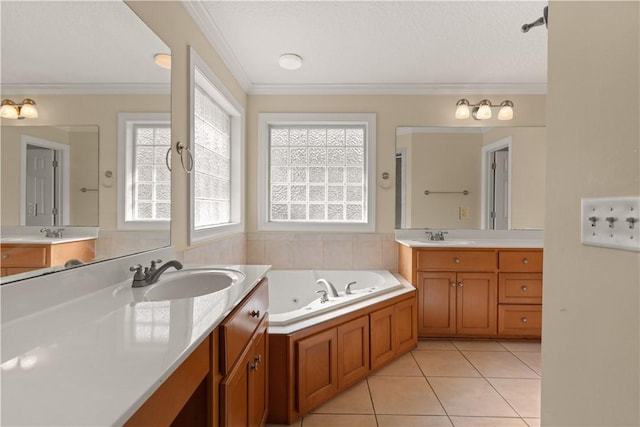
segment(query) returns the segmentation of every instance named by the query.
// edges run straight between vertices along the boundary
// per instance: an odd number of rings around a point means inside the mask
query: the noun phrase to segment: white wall
[[[583,2],[551,1],[549,8],[548,135],[545,235],[542,365],[542,426],[640,426],[640,325],[639,320],[640,254],[631,252],[584,246],[580,245],[580,199],[586,197],[640,195],[640,173],[639,42],[640,6],[639,2]]]

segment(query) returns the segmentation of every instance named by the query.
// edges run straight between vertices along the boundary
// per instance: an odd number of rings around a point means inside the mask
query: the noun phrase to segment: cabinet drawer
[[[499,278],[499,303],[530,304],[542,304],[542,273],[500,273]]]
[[[541,336],[542,312],[542,305],[507,305],[501,304],[498,308],[498,335],[506,335],[538,337]]]
[[[47,257],[47,247],[43,246],[34,246],[18,245],[16,246],[2,246],[2,251],[1,262],[3,267],[48,267]]]
[[[221,348],[220,359],[221,371],[224,375],[229,371],[244,349],[247,345],[253,333],[267,313],[269,300],[268,299],[268,292],[267,279],[264,279],[226,319],[220,326],[220,334]]]
[[[497,266],[497,253],[490,251],[460,251],[438,250],[436,251],[418,251],[417,258],[417,262],[418,270],[435,270],[458,271],[475,271],[479,272],[490,271],[495,271]]]
[[[499,267],[501,272],[543,272],[543,251],[501,251],[499,254]]]

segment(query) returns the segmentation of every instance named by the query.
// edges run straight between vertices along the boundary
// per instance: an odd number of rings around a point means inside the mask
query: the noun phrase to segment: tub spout
[[[349,283],[345,286],[345,294],[346,294],[350,295],[354,293],[353,292],[351,288],[351,286],[355,285],[358,282],[354,281]]]
[[[333,297],[339,297],[338,291],[336,289],[332,283],[325,279],[320,278],[316,282],[317,284],[325,287],[328,294],[329,294]]]

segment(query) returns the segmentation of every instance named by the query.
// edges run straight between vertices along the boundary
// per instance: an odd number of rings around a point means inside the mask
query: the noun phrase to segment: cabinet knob
[[[529,262],[530,261],[526,258],[523,258],[522,262],[524,263],[522,264],[528,264]]]
[[[521,288],[521,289],[523,292],[527,292],[528,291],[528,287],[526,285],[522,285]]]
[[[456,287],[456,283],[453,281],[449,284],[453,287]]]
[[[528,322],[528,318],[526,317],[522,317],[521,320],[522,323],[526,323]]]
[[[463,287],[464,286],[463,282],[459,282],[458,285],[459,287]]]
[[[253,311],[249,311],[251,312],[249,313],[251,317],[259,317],[260,315],[260,311],[258,310],[251,310]]]
[[[452,260],[454,260],[454,262],[459,264],[461,261],[458,257],[456,257]]]
[[[250,365],[250,369],[254,371],[258,371],[258,363],[255,363]]]
[[[260,354],[256,355],[254,355],[254,361],[258,363],[261,363],[262,361],[262,355]]]
[[[7,259],[11,256],[10,255],[9,253],[5,253],[3,254],[2,255],[2,259]]]

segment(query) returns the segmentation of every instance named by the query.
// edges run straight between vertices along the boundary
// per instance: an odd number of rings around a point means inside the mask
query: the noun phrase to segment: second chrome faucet
[[[132,287],[144,287],[156,283],[160,277],[168,268],[173,267],[177,270],[179,270],[183,268],[182,264],[176,260],[169,261],[158,268],[156,266],[162,262],[162,260],[151,260],[151,267],[142,267],[140,264],[130,267],[130,271],[135,272],[132,283]]]

